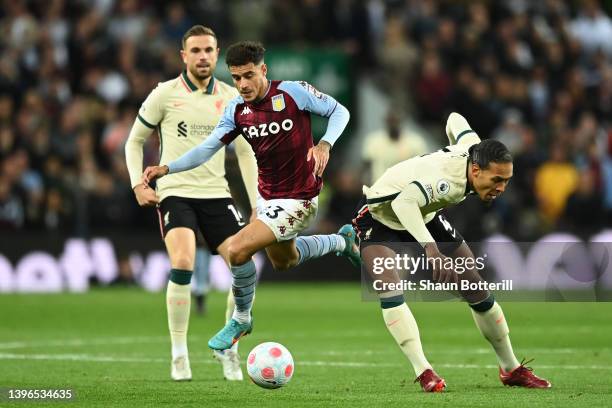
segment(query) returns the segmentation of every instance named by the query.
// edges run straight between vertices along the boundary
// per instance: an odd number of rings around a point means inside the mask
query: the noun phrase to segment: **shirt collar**
[[[184,70],[181,74],[181,76],[183,80],[187,85],[192,92],[198,91],[198,87],[190,80],[187,74],[186,70]],[[216,81],[214,76],[211,76],[209,83],[204,93],[209,94],[209,95],[213,94],[215,87],[215,81]]]

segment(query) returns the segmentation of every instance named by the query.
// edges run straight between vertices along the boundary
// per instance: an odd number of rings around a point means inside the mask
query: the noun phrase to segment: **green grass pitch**
[[[378,304],[360,301],[360,290],[357,284],[272,284],[263,282],[258,289],[255,305],[255,331],[241,342],[242,361],[253,346],[264,341],[277,341],[287,346],[294,356],[296,367],[294,378],[286,387],[276,390],[263,390],[248,381],[233,383],[223,380],[220,367],[206,347],[207,340],[222,325],[225,295],[218,292],[210,296],[208,316],[191,316],[189,343],[193,382],[176,384],[169,379],[169,343],[163,293],[153,294],[134,289],[100,289],[84,294],[38,295],[0,295],[0,387],[33,388],[74,388],[76,399],[66,403],[36,403],[35,406],[119,406],[134,407],[163,405],[205,407],[270,407],[421,407],[436,406],[536,407],[543,406],[600,407],[612,405],[612,395],[612,303],[503,303],[517,357],[536,358],[530,365],[554,384],[551,390],[531,390],[503,387],[497,378],[496,359],[474,324],[467,306],[456,302],[410,304],[419,325],[424,349],[435,368],[448,381],[447,393],[425,395],[415,383],[413,372],[384,326]],[[24,406],[28,404],[4,401],[0,406]]]

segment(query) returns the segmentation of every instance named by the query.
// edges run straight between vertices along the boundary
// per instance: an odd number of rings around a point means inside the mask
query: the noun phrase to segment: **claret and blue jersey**
[[[307,161],[308,150],[313,147],[313,139],[311,131],[311,113],[329,118],[327,130],[322,139],[333,145],[344,129],[349,119],[349,114],[347,109],[330,96],[320,92],[306,82],[280,81],[270,81],[268,89],[264,97],[255,102],[246,102],[239,96],[230,101],[218,125],[207,139],[199,146],[168,165],[171,173],[188,169],[205,161],[217,150],[242,135],[252,147],[257,160],[259,175],[259,192],[264,199],[288,198],[297,199],[309,199],[318,195],[322,185],[322,180],[314,175],[314,160]]]

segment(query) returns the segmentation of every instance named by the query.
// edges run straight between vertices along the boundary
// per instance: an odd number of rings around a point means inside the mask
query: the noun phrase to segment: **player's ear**
[[[264,63],[262,63],[261,66],[261,71],[264,77],[265,76],[267,75],[267,65]]]
[[[185,63],[187,63],[186,58],[186,52],[182,49],[181,48],[180,53],[181,56],[183,63],[187,64]]]
[[[471,170],[472,174],[474,177],[478,177],[480,175],[481,171],[481,170],[480,166],[476,163],[471,163]]]

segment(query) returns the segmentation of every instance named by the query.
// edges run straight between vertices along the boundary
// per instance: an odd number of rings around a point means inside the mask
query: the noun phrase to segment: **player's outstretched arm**
[[[201,165],[210,159],[224,144],[213,133],[203,142],[190,150],[177,159],[167,165],[154,166],[150,166],[146,168],[142,176],[142,182],[147,185],[151,182],[168,174],[176,173],[190,170]]]
[[[169,174],[190,170],[203,164],[209,160],[217,151],[240,135],[240,132],[236,130],[233,117],[236,104],[239,99],[235,97],[226,108],[224,113],[220,121],[208,137],[200,144],[167,165],[148,167],[145,171],[142,176],[143,183],[147,184],[156,179]]]

